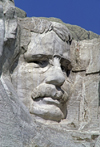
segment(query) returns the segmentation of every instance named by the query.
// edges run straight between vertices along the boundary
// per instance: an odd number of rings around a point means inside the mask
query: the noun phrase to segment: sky
[[[16,6],[22,9],[26,12],[28,17],[55,17],[61,19],[63,22],[68,23],[73,25],[77,25],[89,31],[91,31],[95,33],[100,35],[100,0],[14,0],[15,2],[15,6]]]

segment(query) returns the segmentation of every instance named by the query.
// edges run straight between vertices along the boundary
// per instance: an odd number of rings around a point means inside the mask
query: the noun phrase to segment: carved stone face
[[[63,89],[67,89],[66,85],[66,81],[68,72],[70,69],[69,53],[70,47],[69,43],[67,43],[61,40],[55,32],[51,31],[50,32],[41,34],[33,33],[32,31],[31,36],[31,41],[26,52],[25,53],[20,55],[20,57],[18,61],[18,64],[14,70],[11,76],[13,85],[16,89],[18,96],[28,108],[31,114],[37,115],[36,116],[47,120],[60,121],[66,117],[66,102],[68,98],[68,93]]]

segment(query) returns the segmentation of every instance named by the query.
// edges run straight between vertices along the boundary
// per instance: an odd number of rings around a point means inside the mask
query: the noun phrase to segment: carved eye
[[[41,67],[43,68],[47,66],[49,63],[49,61],[47,60],[41,60],[37,61],[32,61],[37,64]]]
[[[39,61],[33,61],[33,63],[39,64]]]

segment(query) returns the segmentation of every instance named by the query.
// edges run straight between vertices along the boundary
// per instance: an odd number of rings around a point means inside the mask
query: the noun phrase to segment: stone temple
[[[15,7],[13,0],[0,0],[0,147],[100,147],[100,36],[90,31],[87,31],[80,27],[73,25],[63,23],[61,20],[54,18],[35,18],[37,17],[28,18],[25,12]]]

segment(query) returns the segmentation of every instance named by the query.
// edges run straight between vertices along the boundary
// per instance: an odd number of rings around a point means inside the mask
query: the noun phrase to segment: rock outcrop
[[[28,17],[27,16],[26,12],[21,9],[17,7],[16,8],[16,13],[17,17],[22,18]]]
[[[31,18],[25,17],[25,12],[17,15],[22,18],[16,18],[16,9],[13,1],[6,0],[4,1],[0,1],[0,62],[0,147],[76,147],[100,147],[100,63],[100,36],[94,33],[85,30],[79,27],[63,23],[61,20],[54,18],[37,18],[33,17]],[[72,33],[72,38],[70,33],[70,32]]]
[[[66,26],[69,30],[72,35],[72,38],[75,40],[79,41],[80,39],[80,41],[83,40],[90,40],[96,38],[100,38],[100,35],[97,34],[91,31],[88,31],[79,26],[75,25],[68,24],[64,23],[61,19],[51,17],[49,18],[43,17],[39,17],[46,20],[60,23]],[[17,17],[22,18],[28,17],[27,16],[26,12],[16,7],[16,9]]]
[[[72,38],[75,40],[79,41],[80,39],[80,41],[83,40],[90,40],[96,38],[100,38],[100,35],[97,34],[92,32],[93,31],[88,31],[76,25],[67,24],[65,23],[61,20],[57,18],[52,18],[54,17],[48,18],[43,17],[41,18],[45,19],[49,21],[52,21],[60,23],[66,26],[69,30],[72,35]]]

